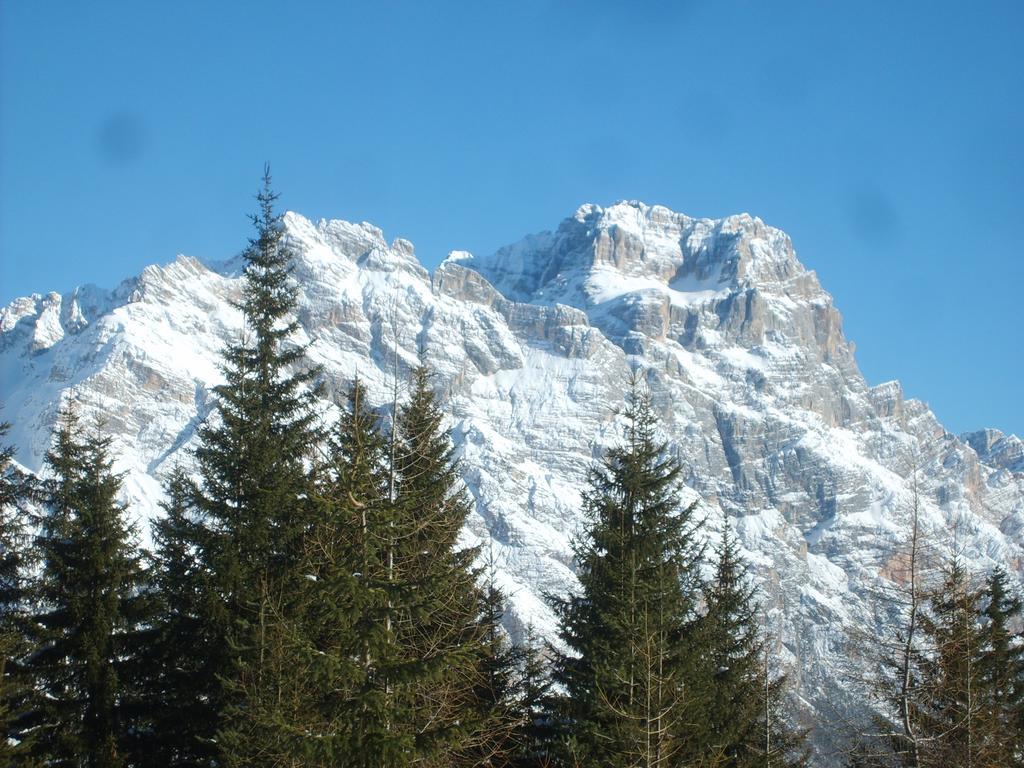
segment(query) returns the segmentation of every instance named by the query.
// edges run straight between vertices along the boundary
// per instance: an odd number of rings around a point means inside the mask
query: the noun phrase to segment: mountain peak
[[[383,271],[402,270],[424,277],[428,274],[417,259],[413,244],[408,240],[398,236],[388,245],[383,230],[368,222],[355,223],[337,219],[321,219],[315,223],[299,214],[289,211],[283,218],[286,238],[299,257],[298,269],[317,274],[327,271],[348,271],[357,264],[364,264]]]
[[[765,230],[767,226],[760,218],[745,212],[729,215],[718,219],[693,217],[659,204],[652,205],[636,199],[622,199],[604,207],[594,203],[585,203],[579,206],[571,219],[579,222],[592,223],[605,227],[618,226],[639,230],[664,228],[681,230],[698,222],[730,232]]]
[[[635,200],[622,200],[604,208],[591,202],[580,206],[572,217],[564,219],[556,231],[533,234],[489,256],[467,261],[507,297],[519,301],[547,304],[561,303],[587,309],[627,292],[651,289],[702,293],[739,289],[746,284],[789,280],[806,272],[798,262],[788,236],[746,213],[719,219],[696,219],[659,205],[651,205]]]

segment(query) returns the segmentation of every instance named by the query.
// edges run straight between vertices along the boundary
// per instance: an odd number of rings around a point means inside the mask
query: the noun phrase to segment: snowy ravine
[[[919,467],[924,533],[937,548],[957,546],[978,574],[1000,562],[1019,574],[1024,536],[1024,443],[991,429],[958,437],[947,432],[923,403],[904,399],[897,381],[869,387],[860,373],[830,296],[797,260],[788,236],[747,215],[707,221],[630,201],[606,209],[586,204],[555,231],[532,236],[485,259],[455,252],[431,274],[419,264],[408,241],[386,242],[380,229],[368,225],[285,216],[300,293],[299,320],[312,362],[323,366],[329,398],[339,397],[356,373],[383,406],[397,359],[401,378],[421,353],[436,371],[476,507],[465,536],[493,553],[511,608],[508,624],[514,633],[529,623],[550,638],[555,625],[541,595],[573,589],[570,538],[581,526],[579,494],[593,461],[620,435],[617,417],[632,367],[644,371],[669,442],[683,464],[688,498],[700,497],[711,529],[730,514],[762,588],[779,668],[788,671],[803,716],[825,724],[859,706],[843,668],[852,628],[875,635],[887,618],[871,601],[907,534],[912,467]],[[152,266],[110,292],[93,287],[16,299],[0,312],[0,419],[10,421],[18,460],[32,471],[41,469],[60,401],[74,401],[81,415],[100,417],[114,444],[132,513],[143,521],[159,514],[162,476],[177,462],[187,462],[198,422],[210,412],[220,349],[241,332],[239,260],[209,265],[182,256],[166,266]],[[830,748],[829,727],[814,737],[821,755]]]

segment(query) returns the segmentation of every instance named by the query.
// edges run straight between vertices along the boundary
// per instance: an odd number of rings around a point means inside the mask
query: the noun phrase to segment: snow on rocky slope
[[[419,264],[408,241],[390,243],[375,226],[285,216],[288,238],[296,252],[302,334],[313,362],[323,365],[328,395],[337,398],[357,373],[383,407],[396,364],[401,378],[421,353],[437,371],[476,508],[465,535],[491,550],[512,605],[508,624],[514,632],[529,624],[550,637],[555,627],[541,595],[573,589],[570,538],[581,526],[579,493],[591,465],[620,432],[616,416],[632,368],[643,370],[672,448],[684,465],[688,498],[700,497],[712,530],[725,512],[732,518],[761,585],[779,664],[789,672],[805,714],[825,721],[859,706],[841,667],[851,651],[850,628],[876,634],[888,619],[870,597],[888,574],[907,533],[913,468],[918,467],[926,535],[935,548],[957,547],[978,574],[1000,562],[1019,573],[1024,535],[1024,443],[991,429],[958,437],[947,432],[923,403],[905,399],[897,381],[870,387],[862,378],[831,298],[797,259],[787,235],[745,214],[719,220],[693,219],[657,206],[624,201],[608,208],[585,205],[555,231],[534,235],[483,259],[455,252],[431,274]],[[238,259],[211,266],[182,256],[166,266],[152,266],[110,292],[89,286],[69,294],[21,297],[0,311],[0,401],[22,464],[40,470],[60,401],[74,401],[82,415],[99,417],[112,437],[134,513],[144,520],[159,513],[160,479],[194,444],[196,426],[211,409],[211,386],[219,381],[218,351],[240,333]],[[829,739],[820,733],[815,744],[827,751]]]

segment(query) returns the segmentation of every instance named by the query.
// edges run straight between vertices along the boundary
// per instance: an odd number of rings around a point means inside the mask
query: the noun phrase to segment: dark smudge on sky
[[[901,227],[900,216],[890,197],[880,190],[869,187],[853,190],[847,197],[846,204],[847,213],[853,233],[866,245],[874,247],[885,247],[891,245],[898,239]]]
[[[145,126],[141,118],[128,112],[109,115],[100,125],[96,134],[97,149],[101,160],[112,165],[129,165],[135,163],[145,152],[147,139]]]

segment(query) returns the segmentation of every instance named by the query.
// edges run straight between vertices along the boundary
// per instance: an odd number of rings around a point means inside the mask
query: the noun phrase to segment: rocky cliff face
[[[777,661],[790,675],[805,715],[827,722],[861,705],[843,663],[858,632],[883,633],[890,616],[874,608],[871,595],[889,577],[907,531],[914,471],[920,487],[923,527],[932,548],[956,547],[979,574],[1000,562],[1019,572],[1024,535],[1024,450],[1020,439],[991,430],[957,437],[947,432],[923,403],[905,398],[896,381],[870,387],[860,374],[831,298],[797,259],[787,235],[747,215],[707,221],[632,202],[605,208],[584,205],[555,231],[532,236],[485,259],[455,252],[431,275],[419,264],[408,241],[387,242],[378,228],[286,215],[288,237],[296,252],[302,334],[313,362],[323,365],[328,394],[337,393],[358,373],[382,404],[396,368],[401,378],[421,353],[436,370],[477,509],[465,532],[467,540],[486,544],[500,566],[500,582],[511,599],[509,626],[515,632],[528,623],[550,637],[555,627],[541,594],[573,589],[570,538],[582,525],[578,493],[594,460],[620,433],[616,415],[632,368],[642,370],[663,420],[665,436],[685,467],[688,498],[701,497],[712,539],[723,512],[732,518],[762,591]],[[18,299],[0,311],[0,399],[23,465],[40,469],[60,401],[73,401],[113,436],[129,498],[141,519],[158,514],[161,476],[176,462],[187,462],[197,425],[210,410],[220,348],[240,334],[241,318],[231,304],[240,290],[237,260],[209,266],[183,256],[165,267],[154,266],[110,292],[94,288]],[[815,740],[824,754],[829,740],[823,732]]]

